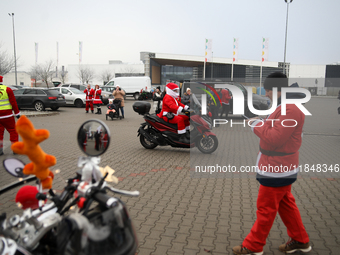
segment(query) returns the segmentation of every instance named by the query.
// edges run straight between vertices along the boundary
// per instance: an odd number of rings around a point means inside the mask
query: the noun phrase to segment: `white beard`
[[[176,99],[179,97],[179,93],[176,93],[176,92],[172,90],[167,87],[166,88],[166,93],[172,97]]]

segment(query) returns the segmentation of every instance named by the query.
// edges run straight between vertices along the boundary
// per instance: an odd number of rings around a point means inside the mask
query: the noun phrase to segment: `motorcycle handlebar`
[[[93,199],[100,204],[108,208],[113,207],[118,201],[119,200],[113,197],[110,197],[110,196],[102,192],[98,192],[93,195]]]

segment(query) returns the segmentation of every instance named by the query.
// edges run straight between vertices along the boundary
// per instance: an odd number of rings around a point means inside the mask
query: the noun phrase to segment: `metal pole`
[[[212,64],[211,69],[211,80],[213,77],[213,51],[212,53],[212,59],[211,66]]]
[[[234,67],[234,62],[232,62],[231,76],[231,81],[233,81],[233,77]]]
[[[294,0],[285,0],[286,4],[287,2],[287,7],[286,22],[285,40],[284,53],[284,60],[283,69],[283,73],[286,74],[286,52],[287,38],[288,22],[288,15],[289,7],[289,3],[290,3]]]
[[[12,17],[13,33],[13,38],[14,50],[14,54],[15,70],[15,79],[16,85],[18,85],[17,82],[17,70],[16,55],[15,39],[14,19],[14,13],[8,13],[10,17],[11,16]]]

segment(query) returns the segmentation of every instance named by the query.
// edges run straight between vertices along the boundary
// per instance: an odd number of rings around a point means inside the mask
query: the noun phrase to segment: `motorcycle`
[[[138,101],[133,104],[133,110],[144,117],[145,122],[141,124],[138,130],[138,135],[140,138],[140,142],[143,147],[147,149],[153,149],[159,146],[168,146],[184,148],[188,148],[197,147],[203,154],[211,154],[218,148],[218,140],[215,134],[210,131],[211,127],[211,123],[205,119],[203,119],[198,113],[198,109],[184,112],[190,117],[190,124],[193,128],[190,132],[190,143],[184,143],[180,141],[180,136],[177,131],[177,124],[172,124],[167,122],[155,114],[150,114],[151,103]],[[199,107],[198,102],[195,106]]]
[[[87,156],[79,158],[78,165],[79,169],[74,177],[67,180],[67,185],[59,196],[52,190],[42,190],[40,181],[33,176],[26,176],[22,173],[24,163],[16,159],[6,159],[3,163],[6,171],[21,179],[12,184],[0,189],[0,195],[17,186],[30,181],[36,181],[37,185],[35,198],[39,203],[38,208],[31,206],[37,203],[27,203],[28,197],[20,202],[33,208],[24,207],[23,215],[15,215],[7,218],[5,213],[0,216],[0,255],[10,255],[19,254],[26,255],[83,254],[119,254],[134,255],[138,246],[136,234],[125,204],[118,198],[110,196],[108,192],[129,196],[139,196],[139,191],[126,191],[113,188],[107,183],[114,181],[113,170],[107,166],[103,169],[99,167],[100,157],[107,149],[110,141],[109,130],[103,122],[98,120],[88,120],[78,130],[78,145]],[[97,141],[86,139],[96,132],[108,134],[105,140],[106,144],[102,143],[97,151],[95,144]]]

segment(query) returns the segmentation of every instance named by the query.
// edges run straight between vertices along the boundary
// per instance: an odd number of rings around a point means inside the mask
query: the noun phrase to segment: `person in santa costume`
[[[161,118],[166,121],[173,124],[177,124],[178,129],[178,133],[180,136],[180,142],[186,143],[190,143],[190,141],[187,137],[186,132],[190,130],[190,124],[189,117],[185,115],[179,115],[180,112],[189,108],[189,106],[183,104],[178,101],[179,95],[179,88],[177,84],[173,83],[168,83],[166,86],[166,94],[163,99],[163,104],[162,111],[157,116]],[[172,112],[173,117],[170,116]]]
[[[101,111],[101,107],[102,103],[101,98],[101,90],[99,86],[100,85],[95,85],[94,96],[93,104],[96,105],[97,109],[96,115],[97,114],[102,114]]]
[[[13,143],[18,141],[18,134],[16,130],[15,129],[15,120],[14,116],[15,116],[20,119],[20,112],[14,95],[12,89],[4,85],[3,84],[3,76],[0,76],[0,155],[3,155],[3,143],[4,131],[5,129],[9,132],[10,136],[10,141]],[[14,110],[14,115],[13,113]]]
[[[286,75],[280,72],[274,72],[267,77],[264,83],[264,88],[266,91],[266,96],[273,101],[273,87],[277,88],[277,106],[274,112],[268,116],[266,120],[257,119],[250,119],[249,122],[253,132],[260,138],[260,150],[257,157],[257,175],[256,177],[260,184],[257,201],[257,205],[256,220],[249,233],[240,245],[233,248],[234,254],[244,254],[261,255],[271,228],[278,212],[287,229],[287,233],[290,238],[288,242],[279,246],[280,251],[286,253],[293,253],[297,251],[308,252],[312,249],[309,243],[309,238],[302,221],[300,213],[292,193],[292,185],[297,179],[297,175],[300,170],[299,163],[299,149],[302,143],[302,133],[305,117],[304,113],[294,104],[287,104],[286,109],[286,115],[282,115],[281,110],[281,88],[288,87],[288,79]],[[286,98],[298,98],[297,93],[292,93]],[[285,126],[281,125],[284,121]]]
[[[90,107],[91,109],[92,114],[94,111],[93,102],[94,90],[92,89],[90,84],[88,84],[86,90],[85,88],[84,92],[86,95],[86,113],[88,113],[89,109]]]

